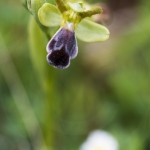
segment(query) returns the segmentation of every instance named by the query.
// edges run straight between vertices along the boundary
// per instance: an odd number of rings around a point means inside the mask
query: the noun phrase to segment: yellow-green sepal
[[[62,17],[56,6],[53,5],[49,3],[47,3],[43,4],[43,6],[39,9],[38,13],[38,17],[42,25],[43,24],[45,26],[50,27],[55,26],[59,26],[61,24],[62,18]]]
[[[104,41],[108,39],[109,38],[109,34],[110,34],[108,29],[102,25],[99,24],[92,21],[88,19],[83,19],[77,26],[75,32],[76,30],[76,35],[78,38],[79,39],[85,42],[93,42]]]

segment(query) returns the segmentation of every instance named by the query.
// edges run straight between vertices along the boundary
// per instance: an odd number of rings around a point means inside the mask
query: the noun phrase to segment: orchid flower
[[[84,4],[81,2],[72,3],[70,2],[65,2],[62,0],[55,0],[56,6],[49,3],[43,2],[42,6],[37,10],[38,14],[35,14],[33,10],[30,11],[35,17],[37,21],[40,26],[44,31],[48,29],[50,30],[54,27],[60,27],[58,30],[50,40],[47,45],[46,48],[48,54],[47,55],[47,60],[49,64],[56,68],[62,69],[67,68],[70,64],[70,60],[76,57],[78,52],[78,47],[76,37],[76,35],[79,40],[81,40],[85,42],[95,42],[104,41],[108,39],[109,37],[109,32],[107,28],[101,25],[94,22],[91,17],[93,15],[102,13],[102,9],[98,6],[92,7],[90,5]],[[31,5],[35,3],[36,9],[39,5],[38,0],[29,0]],[[25,0],[22,0],[24,5],[26,5]],[[45,0],[40,0],[43,1]]]

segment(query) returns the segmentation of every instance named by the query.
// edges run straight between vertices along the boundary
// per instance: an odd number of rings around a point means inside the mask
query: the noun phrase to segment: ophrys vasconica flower
[[[47,60],[49,64],[56,68],[62,69],[67,68],[70,64],[70,60],[76,57],[78,52],[78,49],[76,37],[83,41],[87,42],[104,41],[108,39],[109,37],[109,32],[107,28],[103,26],[92,21],[92,19],[86,17],[91,17],[92,15],[97,14],[102,12],[102,10],[100,7],[96,7],[88,8],[82,6],[84,5],[80,2],[76,3],[65,3],[61,0],[61,4],[59,0],[54,1],[57,3],[57,7],[51,4],[47,3],[43,4],[43,6],[39,9],[38,14],[39,19],[41,23],[45,26],[50,27],[60,26],[60,28],[49,41],[46,48],[47,50]]]

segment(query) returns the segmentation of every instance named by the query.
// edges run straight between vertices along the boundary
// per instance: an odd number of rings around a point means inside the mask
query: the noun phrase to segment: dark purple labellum
[[[67,27],[63,27],[61,28],[60,28],[49,42],[47,45],[47,53],[48,51],[47,59],[48,63],[52,65],[53,67],[61,69],[67,68],[70,64],[70,59],[76,58],[78,51],[77,43],[74,30]]]

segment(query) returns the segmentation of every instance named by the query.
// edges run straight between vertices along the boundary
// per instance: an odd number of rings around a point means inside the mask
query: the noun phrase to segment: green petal
[[[77,26],[76,30],[76,34],[79,39],[85,42],[93,42],[104,41],[108,39],[109,37],[109,30],[105,27],[92,21],[88,19],[83,19]]]
[[[61,15],[58,10],[57,7],[49,3],[44,3],[46,4],[42,4],[44,5],[39,9],[38,14],[39,19],[42,25],[43,24],[45,26],[49,26],[47,27],[54,26],[59,26],[61,23],[62,19]]]
[[[82,2],[73,3],[69,2],[67,3],[70,8],[76,12],[83,12],[84,10],[84,8],[82,6]]]

